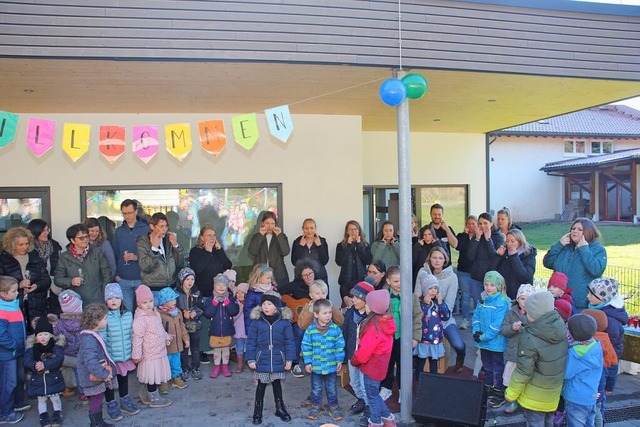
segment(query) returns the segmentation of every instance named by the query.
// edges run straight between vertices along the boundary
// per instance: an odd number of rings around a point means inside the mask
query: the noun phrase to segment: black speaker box
[[[418,388],[414,397],[412,416],[417,422],[425,425],[429,424],[446,427],[476,426],[480,427],[484,426],[486,415],[486,391],[482,382],[425,373],[421,373]]]

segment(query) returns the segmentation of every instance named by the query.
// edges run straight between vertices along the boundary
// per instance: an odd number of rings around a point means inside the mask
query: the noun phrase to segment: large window
[[[613,153],[613,142],[609,141],[600,141],[592,140],[591,143],[591,153],[594,154],[608,154]]]
[[[207,225],[214,227],[219,240],[234,265],[252,265],[245,252],[249,237],[257,231],[256,222],[261,211],[272,211],[276,213],[282,227],[281,208],[281,184],[248,184],[246,185],[205,185],[89,187],[81,187],[82,217],[106,217],[118,226],[123,222],[119,204],[126,199],[132,199],[139,202],[139,213],[144,216],[159,212],[165,213],[169,220],[170,230],[176,232],[180,243],[186,248],[194,247],[201,227]]]
[[[572,156],[586,156],[586,141],[582,140],[564,140],[564,151],[565,155]]]
[[[43,219],[50,223],[50,187],[0,187],[0,238],[10,228],[18,226],[25,226],[33,219]]]

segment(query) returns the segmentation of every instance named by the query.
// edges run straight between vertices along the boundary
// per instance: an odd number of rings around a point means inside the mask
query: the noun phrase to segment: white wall
[[[66,244],[65,231],[68,226],[80,221],[80,186],[162,184],[193,184],[282,183],[284,232],[288,235],[290,243],[300,234],[303,218],[312,217],[317,221],[319,234],[327,238],[330,247],[329,278],[333,277],[332,296],[338,296],[337,283],[338,268],[333,260],[336,243],[342,238],[345,222],[349,219],[362,219],[362,143],[361,120],[359,116],[293,115],[294,131],[287,145],[271,138],[263,115],[258,115],[260,138],[252,151],[247,151],[233,142],[231,116],[220,114],[21,114],[16,141],[0,151],[1,186],[50,186],[52,202],[52,227],[55,237],[62,245]],[[29,117],[57,120],[55,147],[38,160],[27,148],[25,141]],[[74,164],[61,149],[62,130],[65,122],[92,124],[90,152]],[[137,159],[130,150],[132,125],[159,125],[161,145],[156,158],[146,165]],[[128,150],[114,165],[109,164],[98,152],[99,125],[120,125],[126,127]],[[194,150],[181,163],[164,150],[164,124],[191,122]],[[220,156],[216,158],[201,150],[198,140],[197,122],[220,118],[224,120],[228,143]]]

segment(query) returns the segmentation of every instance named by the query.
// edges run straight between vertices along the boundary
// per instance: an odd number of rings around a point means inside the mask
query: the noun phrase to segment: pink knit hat
[[[136,290],[135,292],[136,296],[136,300],[138,305],[142,302],[154,298],[152,293],[149,287],[145,285],[140,285]]]
[[[388,290],[385,290],[376,290],[369,293],[366,297],[366,303],[373,312],[377,314],[384,314],[388,311],[390,303],[390,294]]]
[[[237,277],[237,273],[236,271],[231,269],[228,269],[221,274],[225,275],[230,281],[236,282]]]

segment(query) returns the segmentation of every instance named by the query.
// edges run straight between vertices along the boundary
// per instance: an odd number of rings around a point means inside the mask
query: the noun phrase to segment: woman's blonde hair
[[[2,241],[3,249],[7,252],[12,255],[16,255],[15,247],[17,239],[22,238],[28,238],[29,246],[27,251],[28,253],[34,250],[34,239],[32,234],[27,228],[23,227],[13,227],[8,230],[4,236]]]
[[[520,247],[526,255],[530,254],[532,250],[532,246],[528,243],[524,234],[521,230],[516,229],[512,229],[507,232],[507,235],[511,235],[517,241],[518,241]]]

